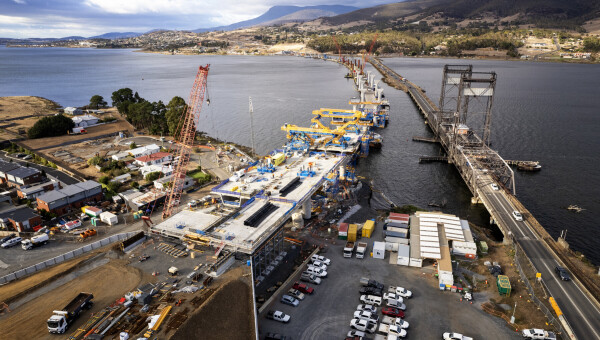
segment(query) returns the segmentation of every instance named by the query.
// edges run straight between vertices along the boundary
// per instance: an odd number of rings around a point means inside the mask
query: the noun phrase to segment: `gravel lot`
[[[448,331],[459,332],[477,339],[518,339],[520,335],[507,328],[503,320],[491,316],[482,311],[477,304],[462,303],[458,294],[449,292],[442,292],[437,289],[437,278],[432,277],[432,268],[416,268],[393,265],[389,263],[389,252],[384,260],[368,257],[364,259],[342,258],[343,241],[339,240],[336,245],[332,245],[324,255],[331,259],[332,263],[328,270],[328,277],[319,285],[312,285],[315,289],[315,293],[301,301],[298,308],[282,304],[278,300],[265,310],[280,310],[291,316],[291,322],[284,324],[266,319],[264,314],[259,316],[259,332],[262,339],[267,332],[279,333],[297,339],[342,339],[350,329],[349,325],[359,300],[360,277],[368,277],[384,283],[386,291],[389,285],[399,285],[413,291],[413,297],[406,302],[407,307],[405,320],[409,322],[408,338],[417,339],[440,339],[443,333]],[[367,239],[370,253],[373,242],[382,238],[380,229],[376,229],[373,238]],[[380,308],[377,310],[381,317]]]

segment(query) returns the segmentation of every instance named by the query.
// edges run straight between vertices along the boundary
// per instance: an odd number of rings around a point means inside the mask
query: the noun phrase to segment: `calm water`
[[[283,144],[286,138],[280,128],[285,123],[308,125],[311,110],[321,107],[347,107],[347,99],[355,95],[351,84],[342,77],[347,71],[334,63],[290,57],[180,56],[134,53],[130,50],[62,49],[17,49],[0,46],[0,96],[33,95],[49,98],[64,106],[86,105],[92,95],[100,94],[109,102],[112,91],[122,87],[130,87],[146,99],[167,101],[177,95],[187,99],[198,65],[211,64],[208,81],[211,104],[203,108],[203,130],[216,137],[250,146],[250,121],[248,111],[248,96],[253,97],[256,149],[261,154]],[[563,229],[569,229],[567,239],[573,247],[600,264],[600,240],[595,236],[600,218],[600,174],[596,166],[600,161],[600,117],[598,113],[600,106],[600,66],[517,62],[399,58],[385,60],[386,64],[423,87],[434,101],[438,102],[443,64],[472,63],[476,70],[498,72],[492,127],[493,146],[507,159],[540,160],[543,166],[542,172],[532,174],[516,172],[517,195],[554,237]],[[439,146],[410,141],[413,135],[426,135],[430,133],[417,110],[405,93],[387,87],[385,93],[392,106],[392,124],[381,132],[385,143],[382,151],[373,154],[358,167],[361,174],[373,180],[376,188],[381,190],[398,205],[411,204],[426,206],[430,202],[447,201],[445,211],[484,224],[489,218],[482,208],[470,205],[470,194],[454,167],[444,164],[418,164],[418,156],[439,154]],[[570,204],[578,204],[587,210],[579,214],[571,213],[564,208]]]

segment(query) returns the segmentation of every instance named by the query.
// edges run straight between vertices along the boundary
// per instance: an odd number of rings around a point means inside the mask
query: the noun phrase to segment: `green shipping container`
[[[500,295],[505,295],[510,296],[511,290],[511,285],[508,277],[504,275],[498,275],[497,280],[497,285],[498,291]]]
[[[485,241],[481,241],[480,243],[479,241],[479,249],[482,254],[487,254],[488,252],[488,246],[486,242]]]

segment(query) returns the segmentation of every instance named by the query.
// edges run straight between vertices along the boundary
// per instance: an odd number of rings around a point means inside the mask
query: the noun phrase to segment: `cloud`
[[[24,5],[27,4],[26,1],[22,0],[13,0],[14,3],[15,1],[15,3]]]

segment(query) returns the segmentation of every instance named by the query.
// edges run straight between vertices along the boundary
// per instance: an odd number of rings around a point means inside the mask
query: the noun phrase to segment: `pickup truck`
[[[288,315],[280,311],[275,311],[271,310],[267,312],[266,317],[268,319],[269,319],[285,323],[289,322],[289,321],[291,317]]]
[[[542,329],[523,329],[522,334],[523,338],[534,339],[539,339],[548,340],[546,339],[554,340],[556,339],[556,335],[552,332],[546,331]]]
[[[445,332],[447,333],[443,333],[443,339],[446,340],[473,340],[473,338],[465,336],[459,333]]]
[[[356,254],[356,258],[364,258],[365,253],[367,249],[368,245],[366,242],[358,242],[357,247]]]
[[[346,258],[351,258],[354,250],[355,244],[354,242],[347,242],[343,250],[343,257]]]
[[[407,331],[395,325],[392,325],[384,324],[383,323],[379,325],[379,329],[378,329],[380,333],[393,335],[397,337],[402,337],[400,338],[406,337],[407,333]]]
[[[372,323],[377,323],[379,318],[379,316],[375,313],[370,312],[366,311],[355,311],[353,317],[354,315],[354,318],[360,319],[368,321]]]
[[[364,277],[360,279],[360,281],[361,285],[366,286],[375,287],[375,288],[383,290],[384,286],[383,284],[375,280],[369,279]]]
[[[321,282],[321,278],[320,278],[305,271],[301,273],[301,280],[304,281],[319,285]]]
[[[403,329],[405,329],[409,328],[409,322],[405,321],[398,317],[384,316],[382,317],[381,323],[390,325],[394,325],[399,327]]]

